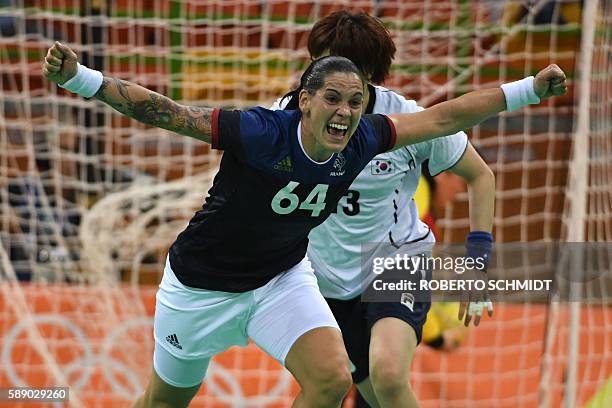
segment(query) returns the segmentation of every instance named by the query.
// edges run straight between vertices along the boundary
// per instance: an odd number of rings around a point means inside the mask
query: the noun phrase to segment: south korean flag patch
[[[394,173],[395,167],[392,160],[388,159],[381,160],[380,158],[375,160],[371,161],[371,175],[379,175],[390,174]]]

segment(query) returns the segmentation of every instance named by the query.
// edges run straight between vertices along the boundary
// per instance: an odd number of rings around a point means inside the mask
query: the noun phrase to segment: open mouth
[[[348,125],[335,123],[329,123],[326,128],[330,136],[335,139],[339,140],[343,140],[345,135],[348,130]]]

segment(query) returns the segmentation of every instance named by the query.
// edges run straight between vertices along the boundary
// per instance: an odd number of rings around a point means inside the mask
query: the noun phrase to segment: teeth
[[[346,125],[331,123],[327,126],[340,130],[347,130],[348,128],[348,126]]]

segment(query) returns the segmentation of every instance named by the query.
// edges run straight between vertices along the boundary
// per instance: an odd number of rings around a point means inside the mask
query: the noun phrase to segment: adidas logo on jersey
[[[286,156],[286,157],[275,165],[274,164],[274,169],[277,170],[287,172],[292,172],[293,170],[293,166],[292,161],[290,156]]]
[[[371,174],[374,175],[390,174],[394,172],[393,160],[375,160],[371,162]]]
[[[179,342],[177,337],[176,334],[171,334],[166,337],[166,339],[170,344],[179,349],[182,349],[182,347]]]

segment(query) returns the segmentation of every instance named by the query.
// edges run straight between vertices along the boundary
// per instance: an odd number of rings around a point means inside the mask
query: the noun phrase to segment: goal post
[[[587,199],[589,148],[589,141],[590,115],[589,108],[591,92],[591,84],[593,53],[596,24],[589,24],[590,21],[595,21],[597,17],[598,0],[590,0],[585,3],[583,15],[583,27],[581,41],[581,50],[578,68],[578,86],[579,92],[576,117],[575,135],[572,145],[572,156],[569,168],[569,179],[567,193],[568,201],[571,201],[567,218],[567,242],[585,242],[585,216],[587,208]],[[570,337],[568,343],[568,369],[564,395],[564,407],[569,408],[575,406],[576,400],[577,377],[580,335],[580,303],[573,301],[570,305]],[[583,263],[582,257],[575,257],[573,270],[577,272]],[[570,290],[579,294],[581,287],[580,283],[572,283]]]

